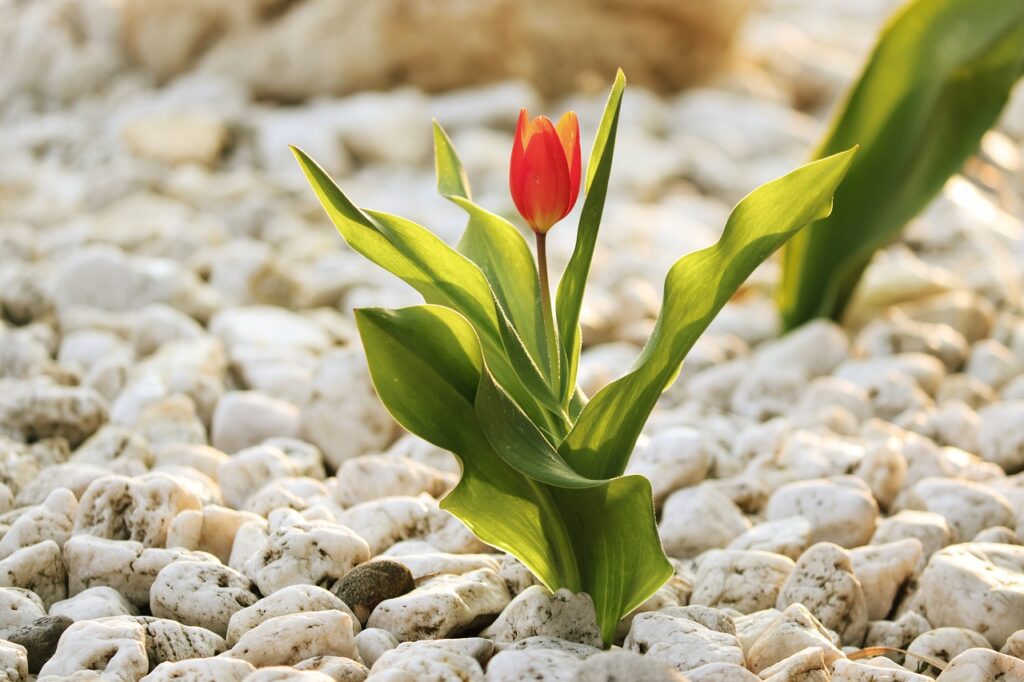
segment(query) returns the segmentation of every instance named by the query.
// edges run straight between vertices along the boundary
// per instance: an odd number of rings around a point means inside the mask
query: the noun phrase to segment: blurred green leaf
[[[829,215],[834,192],[848,170],[856,150],[852,149],[802,167],[753,191],[735,207],[717,244],[684,257],[672,266],[665,281],[663,305],[652,334],[630,371],[598,392],[581,412],[573,428],[559,449],[564,459],[584,477],[597,479],[618,476],[623,472],[641,430],[662,391],[676,375],[687,352],[732,295],[760,263],[805,225]]]
[[[579,318],[586,284],[603,213],[610,175],[621,102],[626,80],[620,68],[613,84],[589,159],[585,186],[586,194],[580,218],[575,247],[558,286],[555,305],[559,335],[563,348],[563,356],[568,371],[564,372],[561,387],[562,395],[567,404],[576,389],[576,384],[580,346]]]
[[[455,453],[462,463],[462,478],[441,504],[464,521],[481,540],[517,556],[548,588],[588,592],[593,598],[605,643],[610,644],[619,620],[657,590],[673,574],[658,537],[649,482],[641,476],[628,476],[607,480],[586,480],[567,465],[521,410],[498,387],[488,373],[472,325],[455,311],[439,306],[418,306],[399,310],[361,309],[355,314],[375,387],[383,403],[399,423],[417,435]]]
[[[363,210],[355,206],[319,165],[298,148],[292,148],[300,165],[322,205],[338,231],[352,249],[402,279],[419,292],[426,302],[446,305],[462,313],[479,333],[485,355],[494,375],[537,424],[548,424],[557,432],[563,419],[553,420],[549,413],[562,414],[560,402],[520,339],[479,267],[428,230],[409,220],[381,212]]]
[[[858,82],[837,112],[833,125],[814,156],[823,157],[858,144],[862,147],[845,181],[836,193],[833,215],[803,231],[786,245],[779,304],[785,327],[792,328],[819,315],[839,318],[874,251],[888,242],[923,208],[976,149],[984,132],[995,123],[1014,83],[1024,72],[1024,2],[1020,0],[912,0],[888,22]]]

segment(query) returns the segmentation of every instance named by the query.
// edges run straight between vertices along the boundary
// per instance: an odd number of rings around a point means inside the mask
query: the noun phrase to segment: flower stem
[[[546,243],[546,233],[535,232],[537,250],[538,270],[542,311],[549,362],[553,379],[557,385],[558,377],[558,343],[552,308],[548,274]]]

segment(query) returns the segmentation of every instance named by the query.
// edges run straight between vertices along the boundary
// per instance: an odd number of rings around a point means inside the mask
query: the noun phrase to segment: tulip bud
[[[574,112],[565,113],[556,126],[545,116],[539,116],[531,121],[525,108],[520,111],[510,165],[510,189],[513,200],[519,212],[535,232],[543,234],[571,211],[579,195],[581,176],[581,157],[578,120]]]

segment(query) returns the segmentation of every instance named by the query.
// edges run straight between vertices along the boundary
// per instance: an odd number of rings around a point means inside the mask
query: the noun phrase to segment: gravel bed
[[[479,203],[510,214],[506,161],[520,105],[539,112],[578,109],[586,140],[593,134],[604,93],[584,92],[548,103],[524,83],[509,82],[433,96],[406,89],[283,106],[255,100],[242,83],[198,72],[159,87],[128,71],[107,87],[59,107],[0,104],[0,565],[0,680],[438,681],[924,681],[1024,681],[1024,297],[1024,90],[1019,88],[1000,126],[986,136],[981,151],[895,244],[877,255],[845,325],[818,320],[782,337],[771,297],[779,263],[763,265],[700,340],[649,423],[628,470],[651,478],[663,541],[676,575],[620,625],[616,646],[604,653],[589,596],[542,588],[518,561],[483,544],[437,504],[460,472],[453,456],[401,431],[374,396],[350,311],[354,306],[415,304],[414,293],[345,248],[320,211],[285,146],[298,143],[334,173],[359,203],[413,218],[454,242],[464,222],[460,213],[435,195],[430,156],[430,118],[446,124],[466,164]],[[627,369],[654,322],[664,273],[677,256],[715,241],[732,203],[756,185],[800,164],[819,133],[830,103],[850,80],[891,2],[771,1],[753,14],[740,35],[735,64],[707,85],[670,96],[627,90],[606,217],[585,308],[580,382],[588,394]],[[550,234],[555,267],[566,262],[574,240],[571,217]],[[865,657],[864,646],[905,650]]]

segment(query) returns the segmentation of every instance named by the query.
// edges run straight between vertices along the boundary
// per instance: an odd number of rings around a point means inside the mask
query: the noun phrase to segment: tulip
[[[539,116],[530,121],[527,110],[523,108],[520,113],[510,162],[510,186],[512,198],[518,210],[535,233],[543,234],[571,211],[578,197],[581,179],[581,157],[578,119],[574,112],[565,113],[556,126],[546,116]]]

